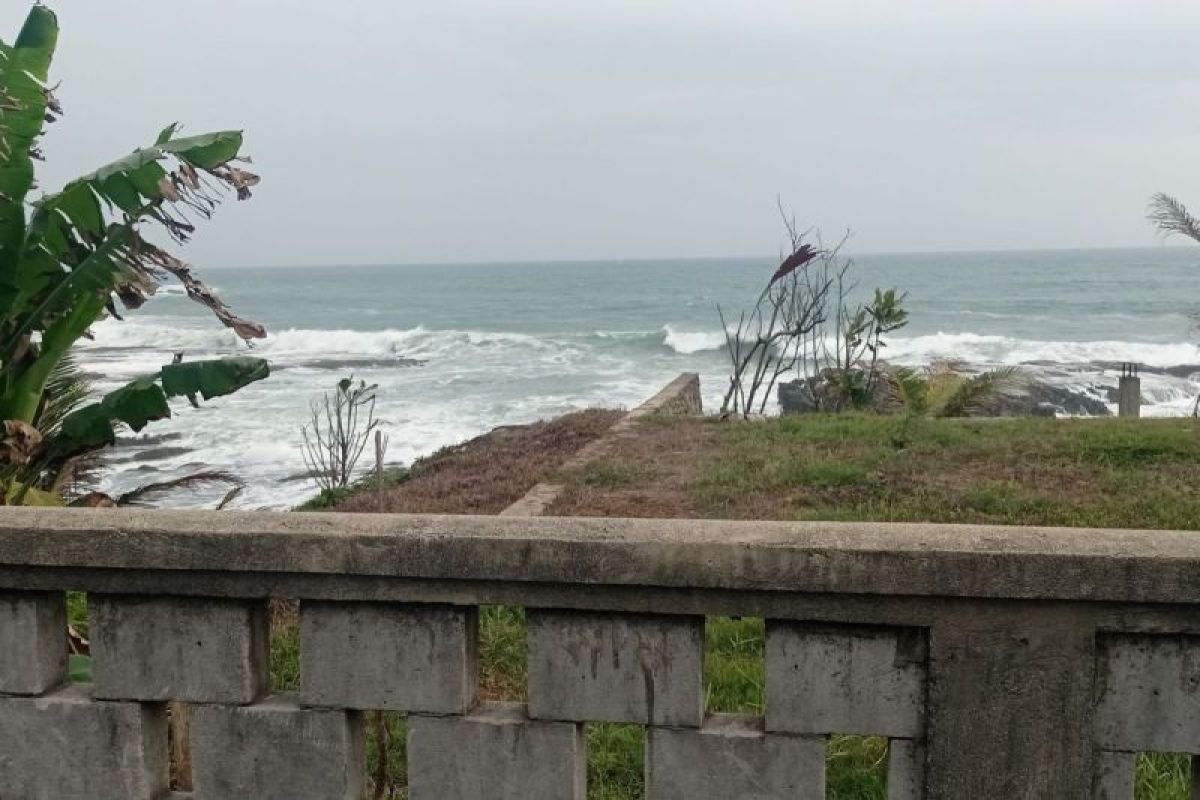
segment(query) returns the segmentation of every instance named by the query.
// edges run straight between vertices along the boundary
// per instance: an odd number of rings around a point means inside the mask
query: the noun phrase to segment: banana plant
[[[265,336],[262,326],[238,316],[192,273],[192,268],[142,236],[152,226],[180,245],[189,239],[198,221],[209,218],[227,191],[245,200],[260,179],[241,167],[242,133],[234,130],[180,137],[177,125],[166,126],[151,144],[74,180],[55,193],[32,198],[36,186],[34,164],[43,158],[39,143],[45,127],[63,115],[48,78],[60,28],[53,11],[35,4],[13,44],[0,40],[0,423],[0,476],[8,501],[18,473],[28,478],[31,467],[111,443],[120,424],[139,430],[145,423],[170,416],[169,397],[209,398],[227,394],[268,375],[269,367],[263,359],[247,357],[170,364],[154,375],[145,376],[62,418],[52,434],[43,436],[38,424],[46,408],[48,383],[75,343],[105,316],[121,319],[118,302],[126,309],[138,309],[166,279],[181,282],[189,297],[210,309],[217,319],[247,341]],[[27,479],[18,496],[26,497]]]

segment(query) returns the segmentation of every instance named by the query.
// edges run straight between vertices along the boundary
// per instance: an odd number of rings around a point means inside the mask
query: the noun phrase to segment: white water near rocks
[[[350,372],[380,385],[380,410],[392,439],[388,460],[404,462],[500,425],[526,422],[593,405],[632,406],[684,370],[701,372],[707,404],[716,404],[725,380],[724,336],[715,311],[716,302],[733,312],[752,301],[774,265],[771,259],[734,258],[640,262],[224,269],[201,271],[236,310],[269,326],[270,336],[253,350],[273,362],[272,378],[196,410],[180,403],[172,420],[156,423],[113,450],[104,489],[117,491],[207,467],[233,470],[248,482],[239,506],[285,508],[313,494],[312,482],[301,478],[300,427],[307,419],[307,403]],[[874,255],[857,257],[860,286],[897,286],[907,291],[912,323],[892,340],[886,356],[896,363],[922,365],[936,358],[953,358],[975,366],[1020,365],[1035,378],[1105,398],[1123,360],[1141,363],[1147,415],[1187,414],[1200,387],[1200,354],[1192,334],[1192,318],[1200,303],[1200,248],[1160,247],[1136,250]],[[81,349],[81,363],[105,390],[168,362],[176,351],[191,359],[246,352],[244,345],[175,289],[162,294],[123,322],[103,321]],[[175,496],[174,505],[212,505],[220,490]]]

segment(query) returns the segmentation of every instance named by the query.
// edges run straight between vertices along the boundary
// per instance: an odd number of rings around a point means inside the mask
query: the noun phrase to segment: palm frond
[[[96,451],[86,452],[69,457],[54,452],[52,448],[44,448],[39,456],[18,473],[17,478],[22,483],[66,497],[81,494],[93,486],[102,467],[102,455]],[[92,388],[91,382],[79,367],[73,356],[67,354],[51,371],[34,424],[42,434],[44,441],[52,441],[60,434],[64,419],[89,401]]]
[[[1164,193],[1157,193],[1151,199],[1148,215],[1148,219],[1153,223],[1164,236],[1179,234],[1200,242],[1200,220],[1190,214],[1186,207],[1178,200]]]
[[[1026,380],[1022,372],[1017,367],[1004,367],[986,371],[973,376],[955,376],[957,380],[945,380],[945,389],[937,405],[933,407],[934,416],[947,417],[964,417],[986,412],[989,406],[1018,390],[1025,384]]]
[[[916,370],[908,367],[896,367],[888,369],[885,374],[891,402],[907,413],[919,415],[927,412],[929,400],[927,378]]]
[[[243,481],[235,475],[225,471],[214,470],[194,473],[166,481],[147,484],[116,497],[116,506],[146,505],[172,492],[183,489],[188,489],[207,484],[218,483],[231,484],[237,487],[243,486]]]
[[[90,399],[92,387],[91,382],[79,367],[73,355],[69,352],[54,367],[47,382],[42,406],[39,411],[35,424],[45,437],[52,437],[59,433],[63,421],[69,414],[83,405]]]

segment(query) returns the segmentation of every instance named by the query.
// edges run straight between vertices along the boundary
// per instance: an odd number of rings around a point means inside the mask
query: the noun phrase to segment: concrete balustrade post
[[[647,796],[656,800],[723,800],[727,798],[754,798],[758,800],[820,800],[824,799],[825,737],[768,734],[763,731],[761,718],[727,714],[716,714],[709,717],[699,730],[651,727],[648,733],[646,767]]]
[[[455,717],[409,716],[408,729],[409,799],[419,800],[585,800],[585,784],[586,756],[582,725],[568,722],[547,722],[527,719],[523,705],[515,703],[485,703],[469,716]]]
[[[529,715],[535,719],[597,721],[699,727],[703,717],[702,667],[704,621],[702,617],[643,614],[602,613],[527,609]]]
[[[356,712],[302,709],[295,705],[293,697],[280,695],[249,706],[196,705],[191,711],[192,785],[197,800],[358,800],[364,796],[366,760],[361,716]]]
[[[1095,780],[1093,790],[1094,800],[1131,800],[1135,795],[1136,753],[1100,751],[1095,754]]]
[[[1200,636],[1141,634],[1102,634],[1098,643],[1097,704],[1095,722],[1095,742],[1102,750],[1200,753]]]
[[[167,737],[164,705],[93,701],[83,688],[75,685],[41,697],[0,698],[0,798],[15,800],[159,800],[167,790]]]
[[[464,713],[475,702],[478,682],[477,608],[440,605],[327,602],[305,602],[301,604],[301,701],[304,705],[435,713]]]
[[[806,734],[860,734],[918,739],[922,737],[927,649],[922,629],[878,629],[867,626],[827,626],[768,620],[766,631],[766,730]]]
[[[1079,606],[1050,603],[1029,603],[962,605],[944,611],[929,633],[929,678],[926,717],[927,732],[926,789],[927,800],[1010,800],[1017,797],[1081,800],[1090,797],[1093,783],[1092,705],[1095,668],[1095,627],[1087,611]]]
[[[67,627],[65,607],[65,594],[61,592],[2,592],[0,596],[0,694],[34,695],[43,693],[62,684],[66,679],[67,659]]]
[[[189,702],[250,703],[263,694],[268,686],[267,626],[264,602],[210,598],[154,597],[93,594],[89,598],[90,631],[95,697],[149,701],[176,700]]]
[[[921,741],[907,739],[891,739],[889,743],[887,781],[887,800],[921,800],[924,796],[924,771],[925,748]]]

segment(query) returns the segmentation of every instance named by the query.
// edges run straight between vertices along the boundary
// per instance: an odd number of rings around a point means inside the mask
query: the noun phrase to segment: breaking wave
[[[720,331],[678,331],[666,324],[661,330],[662,344],[681,355],[689,355],[707,351],[720,350],[726,346],[726,336]]]

